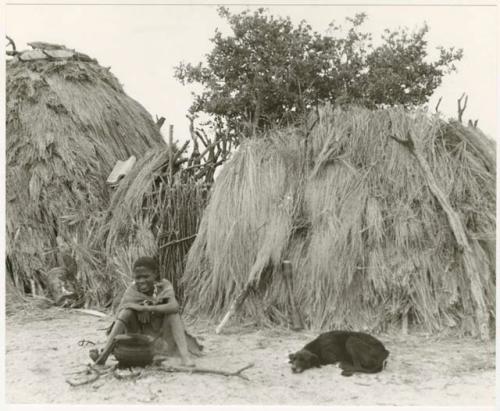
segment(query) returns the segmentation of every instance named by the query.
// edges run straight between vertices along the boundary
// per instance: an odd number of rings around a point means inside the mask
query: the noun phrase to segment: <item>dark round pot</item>
[[[139,334],[131,334],[127,335],[120,335],[115,338],[115,346],[113,350],[113,354],[118,361],[120,367],[143,366],[151,364],[153,359],[153,338],[151,337]]]

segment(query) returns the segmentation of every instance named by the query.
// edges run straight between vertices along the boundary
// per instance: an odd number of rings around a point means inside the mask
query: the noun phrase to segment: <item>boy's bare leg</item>
[[[133,314],[132,310],[128,309],[125,309],[121,311],[113,325],[113,326],[108,336],[107,342],[95,362],[96,364],[100,365],[104,365],[111,352],[113,348],[114,340],[116,336],[126,333],[127,329],[126,325],[129,320]]]
[[[164,329],[164,335],[168,345],[173,349],[173,342],[176,345],[181,358],[181,364],[187,366],[195,366],[194,362],[190,359],[188,347],[185,332],[184,326],[181,318],[179,314],[170,314],[164,316],[164,327],[169,327],[170,329]]]

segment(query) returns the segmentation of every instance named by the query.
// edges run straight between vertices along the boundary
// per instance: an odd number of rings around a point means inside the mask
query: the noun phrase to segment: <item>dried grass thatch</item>
[[[50,50],[37,50],[23,53],[7,62],[6,94],[7,98],[6,122],[7,150],[7,253],[16,287],[20,290],[30,290],[33,283],[43,283],[43,275],[56,264],[56,236],[61,236],[70,244],[77,261],[82,283],[89,289],[95,290],[95,295],[89,295],[89,300],[103,299],[99,294],[99,245],[93,242],[93,233],[99,225],[100,212],[108,206],[109,198],[106,178],[117,160],[124,160],[131,155],[141,156],[147,149],[162,145],[163,140],[151,117],[141,105],[126,95],[118,81],[109,71],[84,55],[66,49]]]
[[[150,150],[139,160],[129,174],[121,181],[112,197],[109,209],[97,236],[103,245],[108,261],[107,274],[114,280],[110,286],[115,302],[119,301],[122,293],[131,279],[132,265],[136,258],[145,255],[156,256],[159,260],[161,277],[170,279],[180,299],[183,291],[178,286],[178,279],[184,271],[185,259],[190,246],[194,240],[206,201],[207,186],[191,178],[187,172],[183,172],[179,166],[185,161],[179,158],[183,149],[177,150],[173,147],[172,158],[169,147],[161,149]],[[171,177],[169,165],[171,158],[173,163]]]
[[[480,131],[453,122],[448,123],[422,112],[410,113],[397,109],[373,111],[362,109],[336,110],[326,107],[304,143],[304,131],[295,129],[271,132],[263,138],[246,142],[224,167],[215,184],[196,239],[189,253],[184,283],[189,292],[186,308],[189,312],[219,318],[241,291],[250,275],[256,274],[257,286],[241,307],[241,315],[279,323],[288,322],[288,300],[280,266],[283,259],[291,259],[294,269],[294,296],[308,326],[317,329],[341,327],[373,329],[408,318],[430,330],[457,325],[468,331],[474,329],[474,309],[482,303],[494,317],[495,295],[495,164],[494,147]],[[409,132],[419,144],[437,182],[458,214],[465,229],[477,262],[477,276],[473,278],[467,274],[446,215],[429,189],[426,179],[411,151],[388,136],[404,138]],[[486,149],[482,154],[473,140],[481,141]]]

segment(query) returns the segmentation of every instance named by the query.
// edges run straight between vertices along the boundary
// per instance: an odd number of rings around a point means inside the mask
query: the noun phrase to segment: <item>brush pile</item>
[[[250,278],[255,278],[252,291],[241,307],[239,315],[270,323],[288,324],[289,306],[280,263],[285,259],[291,260],[294,270],[294,297],[308,327],[315,329],[351,328],[373,330],[406,321],[432,331],[450,327],[477,334],[495,314],[495,281],[496,169],[494,144],[477,129],[442,120],[422,112],[409,113],[398,109],[371,111],[355,108],[343,110],[326,107],[312,117],[304,129],[293,128],[270,132],[261,138],[245,142],[223,168],[215,184],[196,239],[189,253],[183,282],[188,290],[186,309],[189,313],[220,319]],[[465,241],[459,238],[460,227],[465,233]]]

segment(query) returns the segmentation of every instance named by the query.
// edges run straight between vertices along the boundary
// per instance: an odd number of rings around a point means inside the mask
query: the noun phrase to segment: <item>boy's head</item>
[[[155,259],[150,257],[139,257],[135,262],[133,266],[133,271],[135,283],[139,292],[148,293],[152,292],[154,288],[154,284],[157,279],[158,275],[158,267],[157,263]]]

